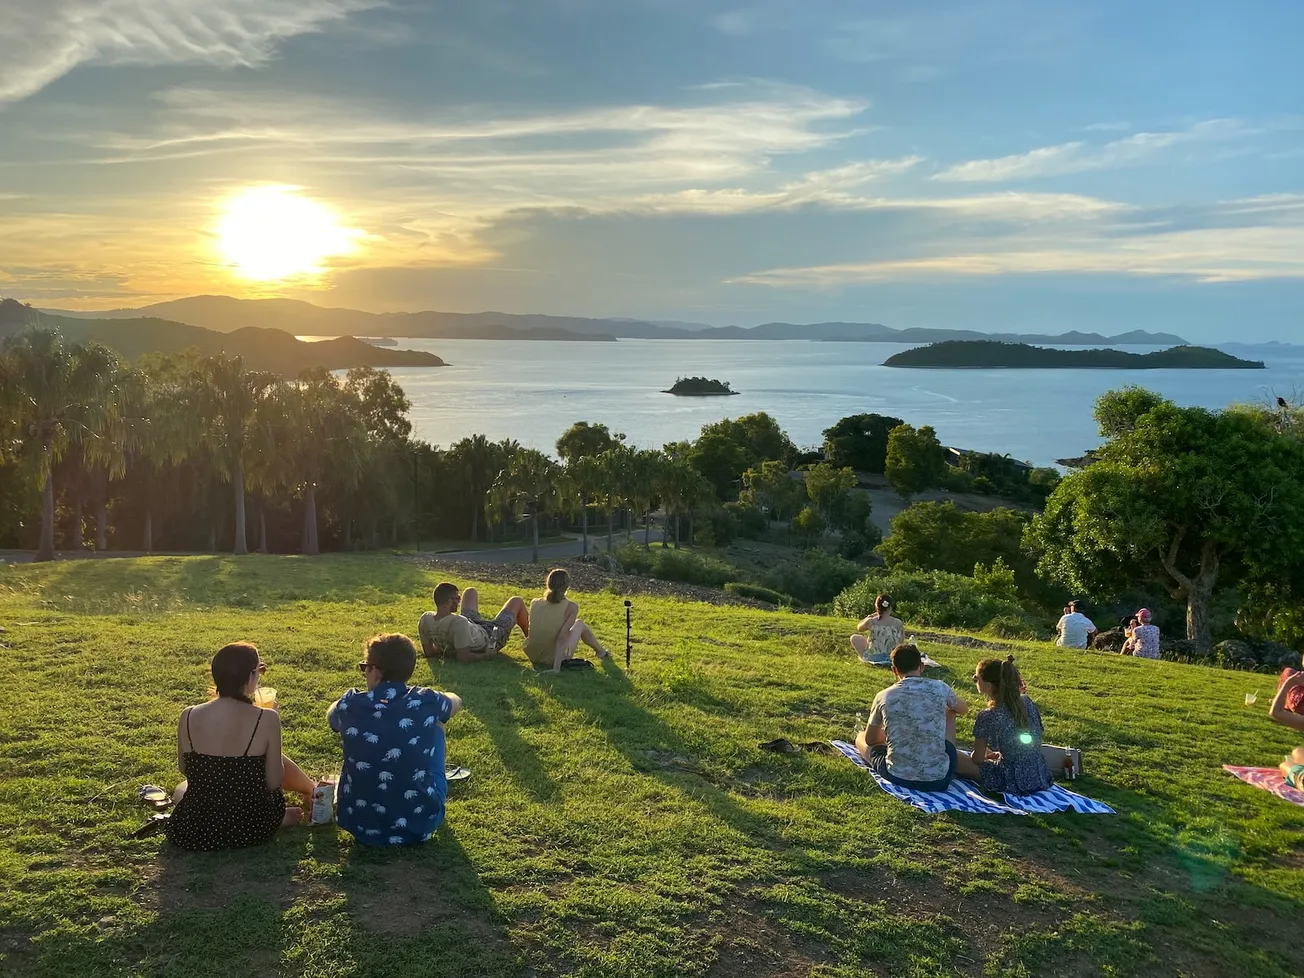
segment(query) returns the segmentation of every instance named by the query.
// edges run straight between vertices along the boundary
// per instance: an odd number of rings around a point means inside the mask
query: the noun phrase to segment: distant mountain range
[[[1141,354],[1111,349],[1085,349],[1075,350],[1051,349],[1023,344],[992,341],[946,341],[901,352],[889,357],[883,365],[889,367],[939,368],[948,369],[1003,368],[1174,369],[1265,369],[1263,361],[1241,359],[1222,351],[1205,347],[1187,345]]]
[[[591,340],[634,339],[684,339],[809,340],[840,342],[928,343],[950,340],[983,339],[1063,345],[1183,345],[1187,342],[1177,335],[1136,330],[1115,336],[1075,332],[1054,335],[1026,334],[988,334],[967,330],[933,329],[897,329],[873,323],[828,322],[811,324],[769,323],[754,327],[712,327],[697,323],[657,322],[633,319],[601,319],[534,314],[421,312],[379,313],[321,307],[296,299],[240,299],[224,296],[196,296],[138,308],[95,312],[48,311],[60,317],[87,319],[165,319],[226,333],[248,327],[282,330],[295,335],[370,336],[438,338]]]

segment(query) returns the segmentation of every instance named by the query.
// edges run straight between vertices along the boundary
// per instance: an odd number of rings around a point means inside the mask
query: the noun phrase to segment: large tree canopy
[[[1106,442],[1091,466],[1064,479],[1048,499],[1046,509],[1029,528],[1028,540],[1041,554],[1038,571],[1066,587],[1102,597],[1114,597],[1129,586],[1155,582],[1187,604],[1187,637],[1207,647],[1211,637],[1209,602],[1216,586],[1241,584],[1282,601],[1297,601],[1304,573],[1304,443],[1279,428],[1266,413],[1245,409],[1218,411],[1179,407],[1148,392],[1130,389],[1101,396],[1095,414]]]
[[[849,467],[857,471],[881,474],[885,472],[889,432],[905,423],[902,419],[872,413],[845,417],[824,431],[823,451],[827,461],[836,467]]]

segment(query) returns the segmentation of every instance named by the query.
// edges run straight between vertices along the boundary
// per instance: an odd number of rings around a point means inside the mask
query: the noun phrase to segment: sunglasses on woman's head
[[[268,664],[264,662],[259,662],[254,671],[261,676],[266,672],[268,668]]]

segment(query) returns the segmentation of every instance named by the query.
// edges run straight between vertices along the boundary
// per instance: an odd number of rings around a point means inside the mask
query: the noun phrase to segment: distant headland
[[[1110,349],[1061,350],[1034,346],[1027,344],[990,341],[948,341],[904,351],[888,358],[883,365],[890,367],[960,369],[969,368],[1025,368],[1034,369],[1057,368],[1116,369],[1265,369],[1262,361],[1241,359],[1218,350],[1200,346],[1177,346],[1165,350],[1139,354]]]
[[[679,378],[671,388],[662,392],[680,396],[727,396],[736,395],[740,393],[731,389],[730,383],[703,377]]]

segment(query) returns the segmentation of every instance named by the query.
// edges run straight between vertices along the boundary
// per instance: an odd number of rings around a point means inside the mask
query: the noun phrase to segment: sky
[[[747,325],[765,322],[871,321],[904,328],[1168,330],[1195,341],[1304,341],[1304,8],[1293,0],[1102,0],[1068,3],[1051,0],[741,0],[6,0],[0,24],[0,291],[46,308],[130,308],[191,294],[286,295],[330,306],[367,309],[533,312]]]

